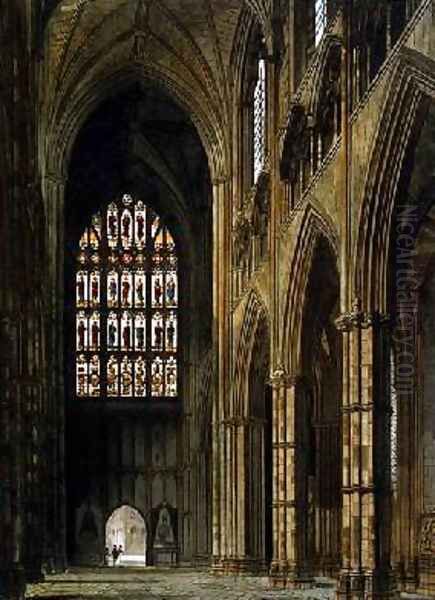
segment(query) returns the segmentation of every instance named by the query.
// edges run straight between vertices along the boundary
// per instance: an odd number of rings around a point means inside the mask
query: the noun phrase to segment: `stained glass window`
[[[256,183],[259,175],[263,169],[265,160],[266,110],[266,64],[264,58],[259,58],[258,63],[257,83],[254,90],[253,141],[254,176],[254,183]]]
[[[173,238],[159,216],[141,201],[127,194],[110,203],[104,214],[95,214],[80,239],[75,276],[76,286],[76,395],[80,397],[141,398],[176,397],[178,393],[177,374],[178,334],[178,259]]]
[[[327,22],[327,0],[315,0],[315,45],[317,46],[320,42],[322,38],[326,28]]]

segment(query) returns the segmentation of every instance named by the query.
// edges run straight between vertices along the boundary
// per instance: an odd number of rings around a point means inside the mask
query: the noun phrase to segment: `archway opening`
[[[146,565],[146,548],[147,534],[145,521],[139,511],[133,507],[128,505],[123,505],[112,512],[106,521],[105,532],[106,564],[122,566],[142,566]]]
[[[246,521],[247,525],[246,534],[246,546],[247,556],[255,560],[259,570],[267,569],[271,562],[273,550],[272,545],[272,398],[271,389],[267,382],[269,374],[269,329],[264,318],[258,325],[253,346],[249,371],[248,388],[249,432],[247,441],[246,462],[246,482],[247,510]]]
[[[299,420],[300,430],[300,463],[305,465],[305,479],[302,483],[303,496],[306,509],[304,513],[306,535],[305,540],[306,559],[316,573],[322,575],[336,575],[340,567],[341,499],[341,434],[340,411],[341,385],[341,338],[334,322],[338,315],[339,305],[339,279],[334,252],[325,238],[321,237],[314,251],[312,265],[308,281],[302,331],[302,369],[305,388],[304,401],[300,408]]]
[[[196,474],[199,431],[190,436],[191,444],[184,443],[189,414],[195,418],[200,404],[197,377],[204,357],[211,351],[212,263],[212,195],[207,157],[191,117],[157,87],[136,84],[103,102],[82,126],[73,149],[68,172],[65,206],[65,280],[61,293],[65,300],[65,342],[67,546],[68,561],[77,565],[102,564],[105,544],[104,517],[116,506],[130,505],[146,515],[165,503],[183,515],[174,531],[173,561],[191,562],[198,550],[192,542],[199,514],[186,479],[186,464]],[[82,529],[82,513],[92,511],[95,527]],[[92,552],[88,552],[83,533],[90,530],[94,537]],[[208,506],[209,494],[203,500]],[[200,308],[201,319],[195,318]]]

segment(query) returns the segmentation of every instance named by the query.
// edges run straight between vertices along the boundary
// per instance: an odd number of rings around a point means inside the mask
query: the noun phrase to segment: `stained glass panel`
[[[110,356],[107,367],[107,390],[108,396],[118,396],[119,392],[119,373],[118,362],[115,356]]]
[[[122,360],[121,365],[121,396],[125,397],[132,396],[133,388],[132,362],[129,357],[125,356]]]
[[[179,301],[178,264],[174,239],[161,218],[143,203],[126,193],[121,198],[110,203],[105,212],[95,214],[79,240],[75,275],[76,295],[76,395],[82,397],[139,398],[177,396],[178,307]]]
[[[176,361],[172,356],[166,363],[165,375],[166,375],[165,379],[166,395],[169,396],[177,396],[177,366]]]
[[[87,306],[88,294],[88,277],[86,271],[78,271],[76,277],[76,304],[78,308],[85,307]]]
[[[164,386],[163,360],[159,356],[153,360],[152,364],[151,377],[151,396],[163,396]]]
[[[266,64],[264,59],[258,59],[258,65],[257,82],[254,91],[254,102],[253,145],[254,179],[255,184],[264,166],[265,157],[266,111]]]
[[[177,349],[177,318],[176,314],[173,310],[169,315],[169,317],[166,321],[166,345],[165,349],[169,352],[175,352]]]

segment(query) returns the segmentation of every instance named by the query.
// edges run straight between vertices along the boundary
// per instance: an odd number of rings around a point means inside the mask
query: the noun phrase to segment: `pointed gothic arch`
[[[298,229],[293,257],[288,273],[288,286],[284,290],[284,308],[282,327],[282,336],[280,340],[281,358],[282,364],[287,373],[297,377],[300,371],[302,321],[305,293],[314,251],[318,240],[322,236],[327,240],[337,260],[338,254],[338,244],[336,232],[328,217],[320,211],[313,204],[308,203],[305,207],[301,221],[298,225]]]

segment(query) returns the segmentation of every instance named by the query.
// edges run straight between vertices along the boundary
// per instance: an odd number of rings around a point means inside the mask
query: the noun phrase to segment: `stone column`
[[[389,455],[388,404],[388,391],[389,361],[386,319],[379,315],[366,315],[361,312],[357,301],[352,311],[339,317],[336,323],[343,336],[342,461],[342,567],[337,594],[340,599],[353,600],[397,597],[390,561],[391,515],[391,484]]]
[[[48,436],[50,441],[51,469],[50,475],[51,481],[50,503],[53,513],[49,522],[50,528],[49,535],[51,539],[50,556],[46,556],[49,570],[62,571],[66,568],[66,507],[64,467],[65,461],[65,400],[63,350],[64,345],[63,332],[64,294],[64,236],[63,213],[66,179],[60,175],[50,173],[43,182],[43,195],[47,219],[47,252],[52,261],[47,266],[46,318],[47,334],[46,346],[47,352],[47,385],[48,403],[47,410],[49,417],[50,429]]]
[[[303,503],[305,495],[300,476],[300,465],[297,456],[296,417],[297,409],[303,388],[301,378],[290,378],[280,365],[271,378],[273,401],[273,432],[272,436],[273,456],[273,557],[270,574],[272,584],[278,586],[303,587],[310,579],[304,553],[304,522],[302,518]]]
[[[213,180],[213,367],[214,379],[212,425],[212,488],[213,492],[212,531],[212,551],[213,555],[212,568],[220,572],[224,567],[225,560],[231,551],[231,535],[232,529],[229,522],[231,515],[229,508],[231,496],[227,488],[232,482],[229,457],[231,433],[228,429],[227,419],[230,414],[229,398],[230,368],[230,305],[231,283],[231,215],[229,178],[221,177]]]

